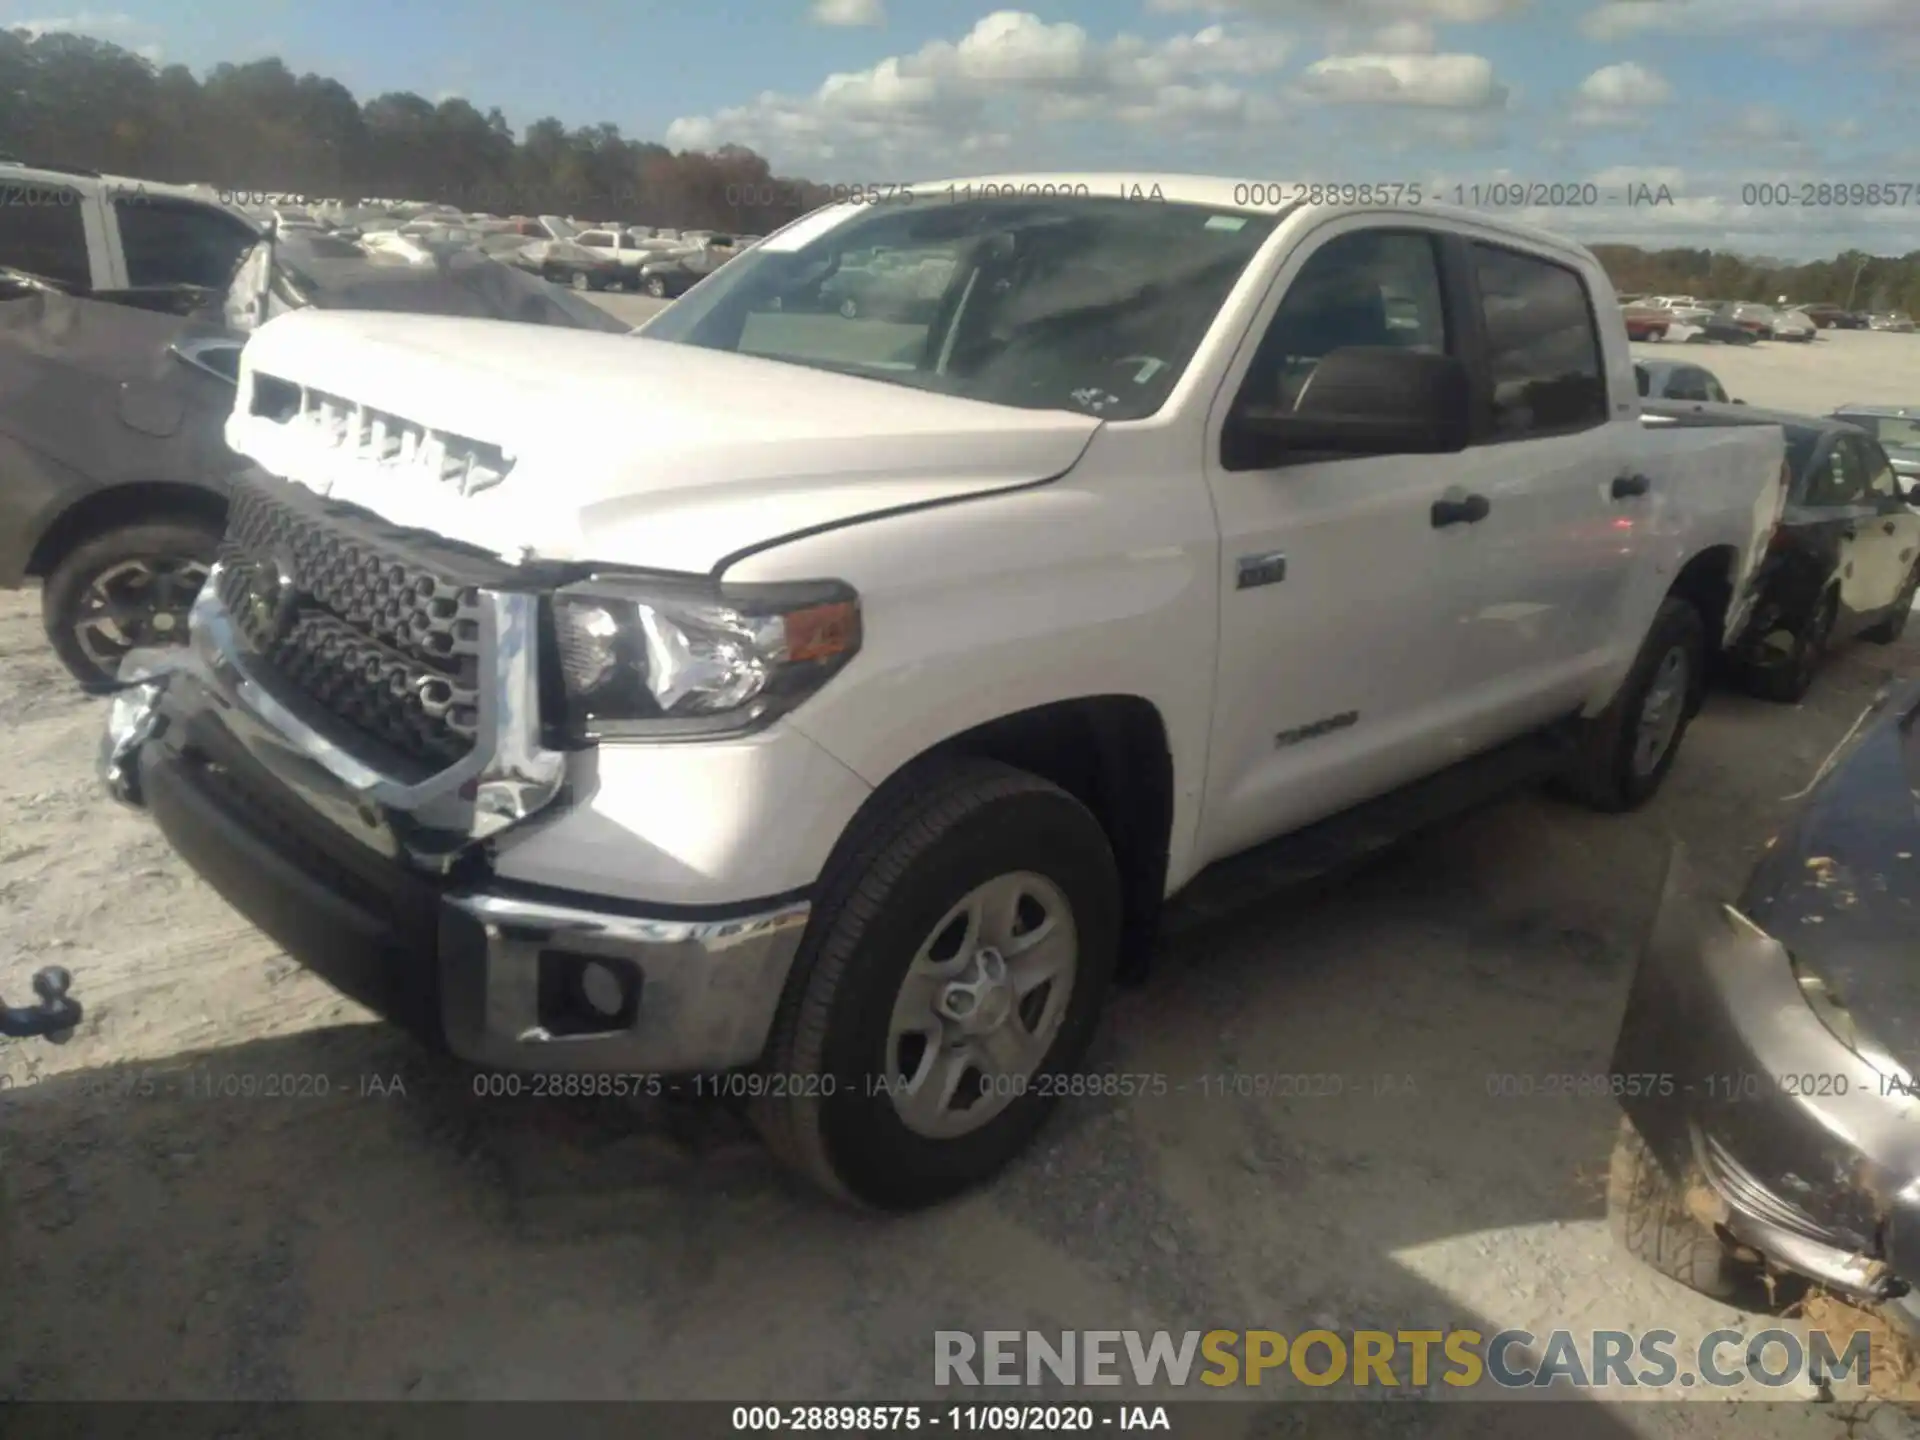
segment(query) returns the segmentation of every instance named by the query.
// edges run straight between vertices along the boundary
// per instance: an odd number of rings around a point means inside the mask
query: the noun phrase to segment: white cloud
[[[1275,72],[1293,51],[1290,38],[1268,29],[1215,26],[1155,42],[1128,35],[1097,41],[1077,24],[1046,22],[1028,12],[1000,11],[982,18],[958,42],[934,41],[909,54],[887,57],[865,70],[832,74],[809,96],[764,92],[752,101],[714,114],[677,118],[667,130],[668,145],[699,150],[730,142],[750,145],[787,163],[932,163],[983,130],[1019,133],[1022,125],[1097,119],[1186,130],[1220,124],[1247,125],[1276,114],[1277,102],[1266,89],[1248,92],[1233,81]]]
[[[1582,17],[1582,29],[1593,38],[1608,40],[1649,32],[1692,34],[1733,32],[1759,36],[1774,26],[1803,26],[1809,36],[1836,29],[1881,27],[1920,35],[1920,8],[1910,0],[1607,0]]]
[[[813,0],[809,14],[815,24],[838,27],[870,27],[883,25],[886,19],[883,0]]]
[[[1581,99],[1597,106],[1623,108],[1664,104],[1673,94],[1672,86],[1663,76],[1636,63],[1628,62],[1597,69],[1583,81],[1578,92]]]
[[[1673,97],[1673,86],[1660,74],[1636,63],[1628,62],[1600,68],[1589,75],[1577,89],[1571,118],[1576,125],[1591,128],[1636,128],[1647,124],[1647,110],[1664,104]]]
[[[1505,106],[1509,89],[1497,80],[1490,60],[1477,55],[1354,54],[1329,57],[1309,66],[1301,83],[1306,94],[1332,102],[1458,109],[1491,109]]]

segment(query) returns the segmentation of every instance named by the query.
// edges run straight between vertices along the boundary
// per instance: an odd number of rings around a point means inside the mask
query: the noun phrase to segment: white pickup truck
[[[1236,854],[1427,815],[1490,784],[1550,774],[1595,807],[1627,810],[1660,786],[1700,698],[1707,655],[1739,626],[1783,497],[1783,437],[1772,427],[1643,428],[1629,348],[1607,278],[1586,250],[1546,233],[1442,207],[1255,206],[1232,180],[1069,174],[941,184],[894,204],[823,209],[770,237],[632,335],[599,336],[472,320],[304,311],[268,321],[246,346],[228,442],[259,466],[236,490],[225,558],[196,602],[186,649],[133,654],[102,747],[103,778],[121,800],[148,808],[182,856],[292,954],[350,994],[478,1066],[565,1073],[554,1094],[646,1094],[698,1074],[705,1092],[745,1096],[774,1149],[833,1193],[885,1209],[933,1203],[995,1173],[1072,1092],[1111,979],[1148,958],[1164,904]],[[940,262],[951,278],[924,314],[842,316],[826,283],[843,257],[880,246]]]

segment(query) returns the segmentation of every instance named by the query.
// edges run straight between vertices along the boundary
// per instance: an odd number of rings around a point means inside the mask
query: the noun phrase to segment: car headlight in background
[[[603,738],[687,739],[746,733],[760,728],[812,695],[859,651],[862,621],[856,592],[836,581],[723,588],[703,578],[607,576],[563,588],[552,599],[554,657],[547,674],[561,701],[556,719],[564,740],[578,743]]]

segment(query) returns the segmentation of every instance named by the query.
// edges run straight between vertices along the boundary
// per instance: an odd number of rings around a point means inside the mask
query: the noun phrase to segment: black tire
[[[198,588],[192,581],[192,566],[203,572],[215,561],[222,532],[218,523],[198,517],[182,516],[115,528],[83,542],[67,554],[44,579],[41,602],[43,625],[49,642],[68,671],[91,693],[103,693],[116,678],[117,656],[110,667],[81,639],[80,629],[89,608],[89,594],[99,582],[122,601],[120,633],[137,645],[166,644],[171,636],[186,641],[185,612]],[[145,584],[113,581],[114,571],[143,565],[156,572]],[[106,650],[104,632],[89,627],[95,652]],[[155,602],[141,623],[142,591],[149,592]]]
[[[1760,662],[1750,660],[1742,667],[1746,688],[1757,697],[1781,704],[1799,703],[1810,690],[1829,648],[1838,611],[1837,596],[1829,589],[1817,604],[1813,613],[1799,631],[1789,635],[1790,642],[1775,660]]]
[[[1704,625],[1697,609],[1684,599],[1671,595],[1664,600],[1620,690],[1604,712],[1583,724],[1578,751],[1558,788],[1591,809],[1614,814],[1635,809],[1652,797],[1669,772],[1703,692],[1707,650]],[[1650,765],[1640,763],[1641,721],[1657,683],[1677,682],[1682,688],[1671,733]],[[1676,677],[1665,668],[1676,663],[1682,668]]]
[[[1100,823],[1078,800],[1037,776],[988,760],[960,760],[913,777],[845,839],[823,878],[811,920],[781,1003],[764,1061],[766,1074],[782,1077],[784,1094],[758,1099],[751,1108],[756,1126],[774,1153],[827,1192],[854,1203],[892,1212],[915,1209],[948,1199],[994,1176],[1029,1144],[1057,1100],[1058,1080],[1073,1074],[1094,1033],[1118,951],[1122,908],[1117,866]],[[1030,1083],[992,1119],[956,1138],[931,1139],[906,1127],[889,1093],[875,1093],[873,1077],[889,1074],[888,1035],[896,997],[916,954],[959,901],[997,875],[1033,871],[1059,890],[1068,904],[1078,943],[1073,982],[1057,1029]]]
[[[1920,565],[1916,565],[1904,584],[1892,610],[1880,621],[1862,634],[1862,638],[1873,643],[1884,645],[1893,644],[1901,639],[1907,626],[1916,597],[1920,595]]]
[[[1713,1299],[1755,1310],[1769,1309],[1762,1263],[1742,1257],[1714,1229],[1690,1212],[1679,1185],[1663,1170],[1631,1120],[1623,1118],[1611,1156],[1607,1200],[1609,1226],[1619,1246],[1657,1272]]]
[[[649,296],[658,299],[668,298],[668,286],[663,278],[657,275],[646,277],[643,282],[644,289]]]

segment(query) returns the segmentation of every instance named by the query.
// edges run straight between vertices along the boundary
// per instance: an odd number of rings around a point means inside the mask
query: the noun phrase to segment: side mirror
[[[1229,463],[1236,468],[1261,468],[1290,453],[1329,453],[1345,455],[1442,454],[1464,451],[1470,438],[1470,377],[1465,365],[1455,358],[1388,346],[1338,348],[1320,361],[1291,410],[1250,404],[1237,410],[1227,423],[1226,446]]]

